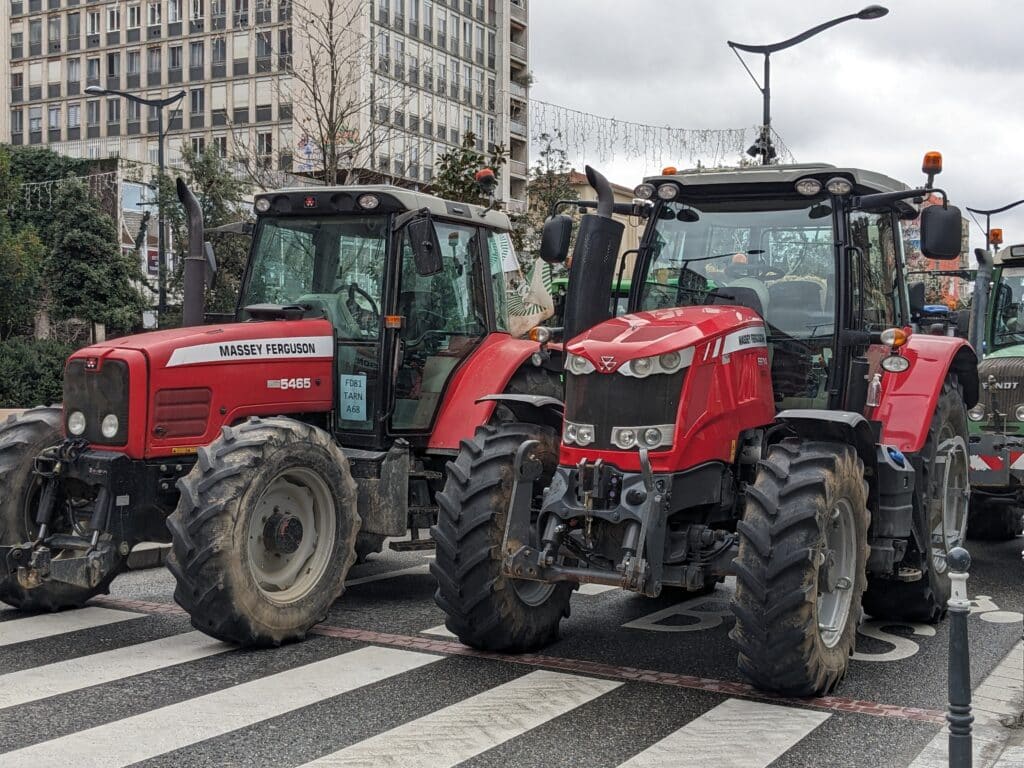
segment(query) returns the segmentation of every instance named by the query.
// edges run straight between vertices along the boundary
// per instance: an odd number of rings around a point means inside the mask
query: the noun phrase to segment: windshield
[[[243,294],[242,307],[254,304],[306,304],[322,310],[335,326],[341,339],[360,340],[377,336],[388,230],[391,219],[387,216],[347,216],[343,217],[299,217],[263,218],[258,229],[253,249],[251,273]]]
[[[995,306],[993,347],[997,348],[1024,343],[1024,271],[1024,267],[1008,267],[1001,270],[994,298]]]
[[[770,334],[797,338],[832,337],[835,297],[835,260],[831,209],[823,203],[810,204],[806,199],[763,199],[753,200],[674,202],[662,204],[651,243],[653,251],[648,272],[640,297],[641,310],[704,304],[739,304],[753,309],[768,322]]]

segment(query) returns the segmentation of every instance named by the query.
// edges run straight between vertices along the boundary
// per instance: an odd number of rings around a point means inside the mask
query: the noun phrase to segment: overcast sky
[[[888,0],[889,14],[879,20],[847,22],[772,57],[772,123],[799,162],[823,162],[874,169],[912,185],[923,181],[919,166],[925,150],[941,150],[946,168],[937,181],[960,207],[995,208],[1024,197],[1024,98],[1024,4],[986,0]],[[859,10],[865,3],[818,0],[533,0],[530,6],[530,61],[534,79],[532,98],[622,120],[684,128],[754,128],[761,120],[761,95],[726,43],[728,39],[751,44],[779,42],[829,19]],[[618,160],[599,166],[611,180],[631,187],[659,169],[642,160]],[[1002,226],[1006,242],[1024,242],[1024,205],[993,218],[993,227]],[[748,54],[748,65],[760,77],[762,57]],[[972,225],[972,246],[984,245],[984,233]],[[688,158],[665,158],[663,162],[689,166]]]

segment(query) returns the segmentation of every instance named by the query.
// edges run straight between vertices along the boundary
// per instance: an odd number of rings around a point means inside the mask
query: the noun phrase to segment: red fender
[[[965,399],[969,407],[976,401],[977,377],[977,358],[974,351],[962,338],[912,333],[900,354],[910,362],[909,370],[901,373],[884,372],[882,376],[882,392],[879,404],[868,417],[882,423],[881,443],[894,446],[904,452],[918,452],[923,448],[943,383],[950,369],[959,374],[965,389]]]
[[[457,451],[461,440],[470,438],[477,427],[484,424],[491,418],[496,404],[492,401],[476,402],[480,397],[504,392],[509,380],[539,347],[537,342],[523,339],[515,339],[506,334],[496,333],[487,337],[455,373],[448,386],[427,447],[431,450]]]

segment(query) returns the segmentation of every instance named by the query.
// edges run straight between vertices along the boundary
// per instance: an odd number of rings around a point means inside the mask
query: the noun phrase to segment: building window
[[[24,81],[24,77],[22,72],[12,72],[11,75],[11,86],[12,90],[19,90],[23,88]]]
[[[248,16],[249,8],[249,4],[248,0],[234,0],[234,16],[233,23],[235,27],[243,27],[248,26],[249,21]]]
[[[100,77],[100,58],[89,58],[87,61],[87,79],[90,81],[98,81]]]
[[[168,23],[177,23],[181,21],[181,0],[168,0]]]
[[[127,117],[129,122],[139,122],[141,115],[141,105],[139,102],[131,100],[127,100]]]
[[[51,131],[60,130],[61,126],[61,107],[58,105],[50,105],[48,109],[48,127]]]
[[[87,35],[98,35],[101,31],[101,24],[100,22],[101,16],[99,11],[91,11],[87,13]]]
[[[107,32],[115,32],[120,30],[120,23],[121,19],[120,8],[117,6],[110,6],[107,10]]]
[[[260,24],[271,23],[272,7],[271,0],[255,0],[256,23]]]
[[[67,80],[70,82],[80,82],[80,59],[76,58],[68,59],[66,63],[67,73]]]
[[[280,67],[285,68],[290,67],[291,61],[291,57],[293,50],[293,37],[292,28],[284,28],[279,31],[279,51]]]
[[[42,118],[42,106],[34,106],[29,108],[29,128],[30,132],[35,133],[41,132]]]
[[[29,22],[29,35],[30,45],[41,45],[42,37],[42,24],[40,19],[36,19]]]
[[[116,98],[107,98],[107,122],[113,124],[120,124],[120,99]]]
[[[213,66],[224,66],[226,59],[226,39],[223,36],[212,39],[211,59]]]
[[[91,100],[87,102],[87,126],[97,126],[100,122],[100,104],[99,100]]]
[[[190,7],[190,19],[195,20],[201,20],[204,16],[204,0],[191,0]]]
[[[160,25],[162,17],[162,3],[158,0],[155,2],[151,1],[148,5],[148,24],[151,26],[156,26]]]
[[[180,70],[182,67],[182,46],[178,45],[179,46],[172,46],[168,48],[169,69],[174,70]]]
[[[141,5],[129,5],[127,10],[128,12],[128,28],[131,29],[137,28],[141,26]]]
[[[190,108],[191,114],[196,115],[204,114],[205,110],[205,93],[203,88],[199,88],[190,90]]]
[[[67,19],[67,30],[69,39],[74,39],[80,37],[80,14],[76,12],[68,14]]]
[[[71,129],[75,129],[80,127],[80,105],[76,103],[68,105],[68,127]]]
[[[258,32],[256,35],[256,55],[257,59],[268,59],[272,54],[270,32]]]
[[[227,136],[217,136],[212,139],[214,148],[220,158],[227,158]]]
[[[226,15],[226,0],[211,0],[211,16],[215,19],[223,19]]]
[[[107,78],[116,79],[120,78],[120,53],[109,53],[107,56]]]
[[[268,157],[272,154],[273,146],[272,134],[268,132],[261,132],[257,134],[257,154],[263,157]]]
[[[202,68],[204,65],[204,59],[205,47],[203,42],[192,42],[190,45],[190,68]]]
[[[192,152],[197,155],[202,155],[205,151],[205,137],[191,137],[191,144]]]
[[[61,36],[61,21],[59,17],[55,17],[48,20],[48,39],[51,44],[59,44]]]
[[[147,49],[148,61],[148,72],[159,74],[161,71],[161,50],[157,47]]]
[[[23,133],[24,127],[23,121],[24,119],[23,111],[21,109],[11,110],[11,132],[18,134]]]
[[[140,51],[136,50],[126,52],[126,70],[128,75],[139,75],[141,68],[141,56]]]

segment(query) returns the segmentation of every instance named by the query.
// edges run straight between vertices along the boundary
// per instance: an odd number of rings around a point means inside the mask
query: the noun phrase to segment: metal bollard
[[[951,596],[948,604],[950,636],[948,670],[948,711],[946,718],[949,724],[948,754],[950,768],[971,768],[973,759],[972,752],[972,724],[974,720],[971,710],[970,660],[968,634],[969,603],[966,586],[971,558],[966,549],[958,547],[949,552],[947,558],[951,582]]]

